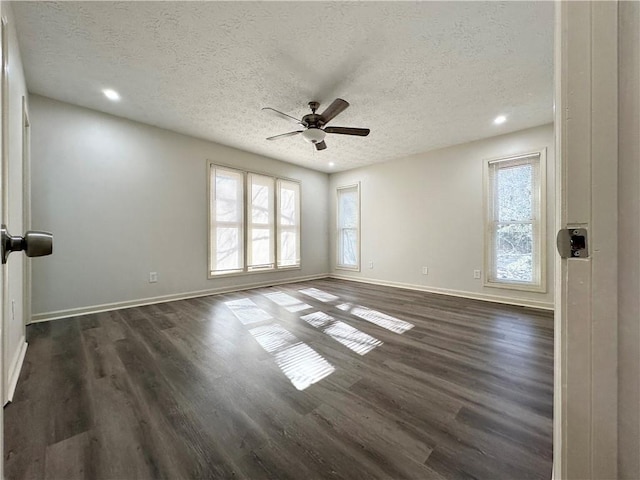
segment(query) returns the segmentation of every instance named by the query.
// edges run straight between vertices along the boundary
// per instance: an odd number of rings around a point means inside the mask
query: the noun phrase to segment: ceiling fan
[[[327,133],[336,134],[362,136],[366,136],[370,133],[370,129],[360,128],[339,127],[325,126],[335,117],[349,107],[349,103],[343,99],[337,98],[320,114],[315,113],[320,105],[318,101],[313,101],[308,104],[313,113],[303,116],[301,120],[269,107],[262,108],[263,111],[267,111],[275,114],[287,120],[298,124],[305,128],[303,129],[266,138],[268,140],[274,140],[300,134],[308,142],[314,144],[317,150],[323,150],[328,148],[324,140]]]

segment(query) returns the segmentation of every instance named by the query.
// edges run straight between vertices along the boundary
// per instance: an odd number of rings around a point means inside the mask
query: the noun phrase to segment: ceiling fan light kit
[[[325,131],[319,128],[309,128],[302,132],[302,136],[307,142],[315,144],[323,141],[326,135]]]
[[[304,127],[304,130],[299,130],[266,138],[268,140],[274,140],[299,134],[301,134],[304,140],[315,145],[316,150],[325,150],[327,146],[324,140],[327,133],[357,136],[366,136],[370,133],[370,129],[343,127],[325,127],[329,122],[348,107],[349,103],[342,99],[338,98],[329,105],[322,114],[317,114],[316,111],[320,106],[319,102],[313,101],[308,103],[312,113],[306,115],[300,120],[292,116],[269,107],[265,107],[261,109]]]

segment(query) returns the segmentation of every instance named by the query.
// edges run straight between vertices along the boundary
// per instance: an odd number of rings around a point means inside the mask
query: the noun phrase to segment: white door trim
[[[4,17],[4,1],[0,1],[0,128],[0,191],[0,216],[4,222],[7,218],[7,172],[8,159],[7,154],[7,89],[7,54],[8,50],[6,21]],[[4,400],[5,396],[5,374],[4,361],[5,347],[4,343],[5,335],[5,316],[7,284],[6,265],[0,265],[0,370],[1,374],[0,387],[0,398]],[[4,426],[3,409],[0,404],[0,452],[4,452]],[[4,453],[0,458],[0,478],[4,479]]]
[[[554,412],[554,477],[565,479],[612,479],[617,477],[617,121],[617,73],[618,69],[617,32],[617,2],[556,2],[555,90],[556,124],[557,218],[558,228],[577,226],[588,229],[590,257],[586,259],[556,260],[556,326]]]
[[[22,168],[23,190],[22,194],[23,208],[23,230],[26,232],[32,228],[31,221],[31,172],[30,145],[30,123],[27,98],[22,95]],[[32,314],[31,303],[31,259],[23,254],[23,337],[26,337],[26,325],[30,323]]]

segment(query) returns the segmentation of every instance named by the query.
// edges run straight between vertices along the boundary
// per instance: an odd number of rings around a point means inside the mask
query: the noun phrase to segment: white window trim
[[[207,191],[208,219],[207,223],[208,227],[208,240],[207,249],[208,253],[207,262],[207,267],[209,274],[209,278],[217,278],[223,276],[229,276],[243,274],[246,269],[247,257],[246,247],[247,245],[247,236],[246,227],[247,223],[246,216],[246,201],[247,197],[246,184],[246,173],[236,168],[212,163],[209,163],[207,171],[208,185]],[[242,250],[243,268],[237,269],[222,270],[216,271],[211,270],[212,256],[212,245],[214,241],[212,237],[212,187],[211,180],[212,168],[217,168],[234,172],[238,174],[242,177],[243,195],[243,203],[241,223],[242,227]],[[237,224],[239,222],[220,222],[223,223]]]
[[[278,272],[302,269],[302,181],[295,179],[276,176],[264,172],[243,170],[233,166],[229,166],[222,163],[207,160],[206,164],[207,186],[207,272],[207,279],[216,279]],[[231,170],[241,173],[243,177],[243,269],[215,272],[211,270],[211,247],[212,243],[211,232],[212,228],[211,193],[211,168],[218,168]],[[247,216],[248,200],[248,173],[274,178],[274,184],[274,229],[274,268],[248,268],[248,220]],[[299,216],[300,226],[300,261],[298,265],[284,266],[278,267],[277,262],[279,250],[279,231],[277,221],[279,213],[278,197],[279,193],[278,184],[279,179],[299,184],[299,192],[300,212]]]
[[[336,264],[335,268],[338,270],[343,270],[361,272],[361,195],[360,182],[358,182],[353,184],[340,186],[336,188],[336,237]],[[340,262],[341,257],[340,238],[340,233],[339,198],[341,190],[351,189],[356,188],[357,192],[358,204],[357,215],[358,213],[357,226],[357,266],[343,265]]]
[[[547,209],[546,202],[546,148],[547,147],[515,155],[485,159],[483,173],[484,245],[484,286],[489,287],[543,293],[547,293],[547,262],[546,213]],[[489,210],[490,189],[491,189],[489,172],[490,164],[497,162],[505,162],[539,155],[539,180],[540,190],[539,194],[540,218],[538,227],[539,235],[533,237],[538,240],[540,281],[538,284],[517,282],[492,279],[493,263],[493,253],[492,228]]]
[[[275,197],[275,256],[275,265],[277,270],[293,270],[301,268],[302,258],[302,186],[300,181],[283,178],[276,178]],[[282,226],[280,223],[280,203],[281,183],[283,182],[296,183],[298,186],[299,206],[298,217],[298,224],[293,226]],[[297,242],[298,256],[299,263],[294,265],[279,265],[280,260],[279,255],[280,235],[282,231],[289,231],[292,230],[298,230]]]
[[[276,205],[276,201],[277,179],[273,176],[254,173],[255,172],[245,172],[245,187],[247,191],[245,196],[246,200],[245,205],[246,226],[247,230],[245,249],[247,250],[246,259],[246,267],[248,272],[263,271],[270,271],[275,269],[276,265],[277,246],[276,244],[277,240],[276,233],[277,228]],[[272,192],[271,198],[272,206],[273,207],[271,212],[273,216],[268,224],[257,224],[253,222],[253,199],[252,176],[270,179]],[[250,264],[249,259],[253,260],[249,242],[250,237],[255,228],[268,228],[270,234],[271,262],[258,265]]]

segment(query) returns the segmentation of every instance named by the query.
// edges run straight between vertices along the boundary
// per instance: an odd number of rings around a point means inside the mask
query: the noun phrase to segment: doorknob
[[[2,264],[5,264],[10,253],[16,251],[24,251],[28,257],[34,257],[50,255],[53,249],[53,236],[50,232],[36,231],[27,231],[23,237],[19,236],[11,236],[7,229],[6,225],[2,224],[0,231],[0,243],[2,260]]]

